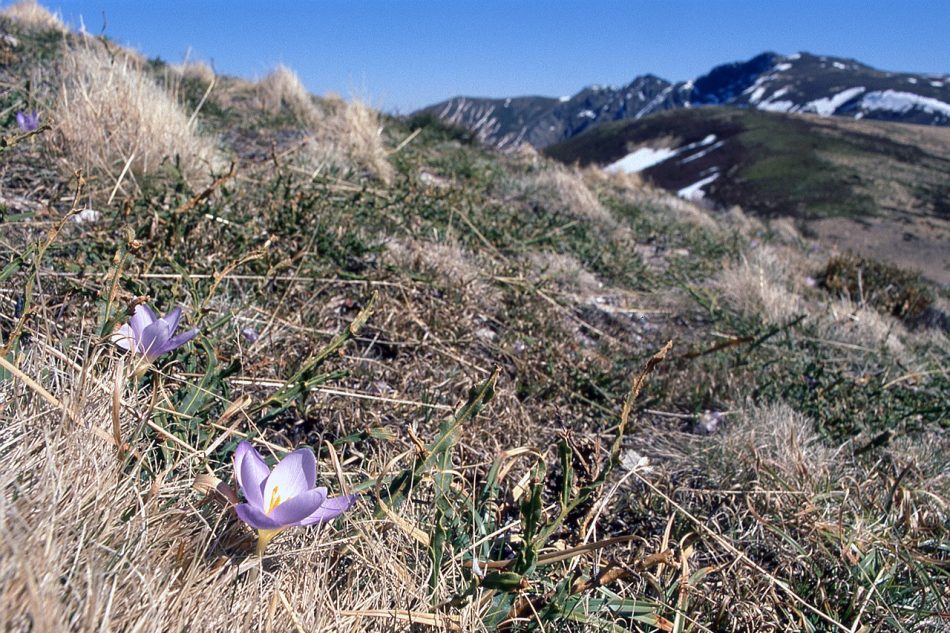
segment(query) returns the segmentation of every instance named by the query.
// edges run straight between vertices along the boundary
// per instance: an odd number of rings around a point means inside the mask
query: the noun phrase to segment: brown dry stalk
[[[40,396],[50,404],[64,413],[71,421],[76,422],[74,414],[57,398],[38,383],[11,363],[2,355],[0,355],[0,366],[9,372]]]
[[[180,214],[190,210],[211,196],[212,193],[235,175],[238,163],[231,161],[229,172],[215,179],[210,185],[177,208],[175,213]]]
[[[624,405],[621,417],[621,432],[618,434],[622,435],[622,429],[626,424],[630,414],[633,404],[638,397],[648,377],[659,363],[664,360],[673,347],[673,341],[669,340],[665,345],[648,360],[644,368],[633,380],[630,391]]]
[[[335,613],[340,616],[363,617],[387,619],[399,622],[404,622],[410,625],[420,625],[434,627],[446,628],[451,631],[461,631],[461,621],[459,616],[415,611],[391,609],[376,609],[372,610],[340,610]]]

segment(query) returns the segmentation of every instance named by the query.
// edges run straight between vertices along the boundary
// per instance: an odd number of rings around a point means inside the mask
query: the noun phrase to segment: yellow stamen
[[[258,530],[258,540],[256,550],[257,556],[261,557],[270,542],[283,528],[276,529],[266,530],[264,529]],[[279,493],[279,489],[276,485],[272,490],[266,512],[268,516],[281,502],[281,498]]]
[[[266,513],[269,515],[281,502],[281,498],[279,494],[279,489],[276,485],[273,489]]]

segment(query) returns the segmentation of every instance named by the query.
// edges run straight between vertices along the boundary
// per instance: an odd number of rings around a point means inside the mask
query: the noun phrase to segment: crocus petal
[[[158,319],[153,311],[146,304],[137,305],[131,318],[129,324],[137,339],[140,339],[144,331]]]
[[[284,527],[261,511],[246,503],[235,505],[235,511],[240,519],[256,530],[272,530]]]
[[[169,325],[169,331],[174,332],[177,328],[181,317],[182,311],[181,307],[176,307],[165,315],[163,318]]]
[[[19,128],[23,131],[27,131],[27,122],[26,115],[22,112],[16,112],[16,120]]]
[[[114,332],[110,337],[110,341],[122,349],[128,351],[136,347],[135,337],[131,327],[127,324],[124,324]]]
[[[240,443],[234,455],[234,475],[245,497],[250,505],[263,512],[263,485],[271,471],[259,454],[247,441]]]
[[[169,339],[162,348],[159,353],[162,354],[172,351],[183,345],[195,337],[198,333],[198,329],[192,329],[177,335]]]
[[[316,461],[311,448],[301,448],[285,456],[277,465],[264,484],[264,501],[265,507],[273,501],[276,488],[276,493],[282,501],[289,500],[314,487],[316,476]]]
[[[316,488],[301,493],[281,503],[268,514],[271,518],[283,526],[299,525],[300,521],[317,511],[326,499],[327,488]]]
[[[317,510],[306,517],[298,521],[296,525],[305,526],[325,522],[335,518],[350,508],[355,504],[358,495],[344,495],[326,499]]]
[[[170,337],[170,333],[167,322],[161,319],[148,326],[141,334],[138,339],[138,351],[153,360],[162,354],[167,343]]]

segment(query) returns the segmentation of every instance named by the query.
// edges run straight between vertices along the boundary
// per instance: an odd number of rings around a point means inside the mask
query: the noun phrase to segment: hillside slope
[[[696,627],[721,631],[928,630],[947,612],[945,591],[950,398],[949,298],[920,278],[871,259],[837,256],[778,219],[767,224],[736,209],[715,213],[625,174],[572,168],[531,151],[500,153],[439,122],[389,120],[359,103],[313,97],[282,67],[256,82],[214,75],[206,65],[172,66],[68,29],[40,6],[28,2],[0,17],[4,59],[0,194],[0,625],[3,631],[515,631],[649,631]],[[299,502],[334,504],[352,493],[355,505],[322,525],[298,525],[327,515],[301,514]],[[141,327],[145,303],[162,315],[131,353],[112,336]],[[39,129],[19,130],[15,112],[37,110]],[[180,323],[180,347],[165,340]]]
[[[721,108],[664,112],[645,119],[604,124],[570,140],[547,148],[544,153],[561,161],[637,173],[655,185],[681,195],[721,206],[740,205],[747,211],[763,217],[792,217],[812,233],[831,239],[832,226],[839,246],[922,270],[940,283],[950,284],[950,188],[950,129],[881,123]]]

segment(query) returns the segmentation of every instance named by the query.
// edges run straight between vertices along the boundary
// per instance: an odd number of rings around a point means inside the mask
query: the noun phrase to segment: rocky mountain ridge
[[[604,122],[640,118],[663,111],[713,105],[783,112],[794,112],[940,126],[950,126],[950,75],[932,75],[881,71],[851,59],[801,53],[785,56],[772,52],[766,52],[746,61],[720,65],[695,80],[674,83],[651,74],[641,75],[623,87],[590,86],[569,97],[558,98],[538,96],[502,98],[479,98],[460,96],[427,107],[417,112],[435,115],[446,122],[472,130],[481,141],[504,149],[525,143],[541,148],[572,138]]]

